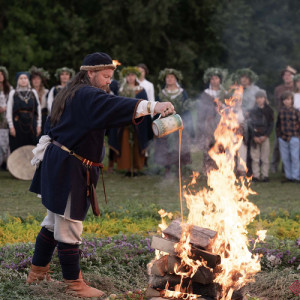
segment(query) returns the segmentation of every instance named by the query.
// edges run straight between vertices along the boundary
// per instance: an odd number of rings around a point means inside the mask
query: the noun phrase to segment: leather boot
[[[102,291],[92,287],[88,286],[84,280],[81,272],[80,270],[79,277],[79,278],[75,280],[68,280],[64,279],[64,281],[67,285],[67,293],[69,293],[78,297],[100,297],[106,294]]]
[[[30,272],[29,273],[26,281],[28,284],[37,283],[44,280],[49,281],[53,281],[48,273],[49,273],[49,264],[44,267],[38,266],[31,264]]]

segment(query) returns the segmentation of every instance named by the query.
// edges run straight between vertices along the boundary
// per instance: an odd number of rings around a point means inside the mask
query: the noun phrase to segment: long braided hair
[[[91,87],[91,83],[87,71],[81,70],[81,71],[77,73],[73,79],[58,93],[53,102],[50,118],[51,126],[53,126],[58,123],[63,112],[65,108],[66,102],[67,100],[71,100],[74,96],[76,92],[76,91],[85,86],[90,85]]]

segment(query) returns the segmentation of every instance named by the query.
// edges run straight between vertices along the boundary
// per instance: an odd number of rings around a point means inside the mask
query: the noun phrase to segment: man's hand
[[[170,114],[176,113],[176,110],[175,112],[174,107],[171,102],[157,102],[154,108],[154,114],[161,114],[162,117],[164,117]]]
[[[14,127],[13,127],[9,129],[10,135],[14,137],[16,137],[16,132]]]
[[[258,144],[262,143],[260,142],[260,138],[259,137],[255,137],[253,138],[255,143]]]
[[[38,126],[37,125],[36,136],[39,136],[41,133],[41,128],[42,127]]]
[[[267,138],[267,136],[261,136],[260,138],[260,142],[263,143]]]

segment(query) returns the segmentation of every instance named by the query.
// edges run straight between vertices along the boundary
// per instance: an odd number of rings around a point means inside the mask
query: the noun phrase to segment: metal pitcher
[[[180,115],[176,114],[172,114],[174,115],[169,115],[166,117],[161,117],[161,114],[152,124],[152,128],[153,132],[156,137],[160,138],[178,130],[184,128],[182,119],[181,119]]]

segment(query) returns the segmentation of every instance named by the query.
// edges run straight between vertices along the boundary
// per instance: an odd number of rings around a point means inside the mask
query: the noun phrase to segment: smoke
[[[274,87],[281,82],[280,72],[289,64],[300,71],[300,54],[299,47],[300,43],[299,28],[299,22],[296,21],[300,10],[300,5],[298,1],[275,1],[271,0],[261,1],[232,0],[230,1],[220,2],[214,16],[211,21],[211,25],[217,33],[221,43],[225,52],[225,60],[221,63],[232,72],[240,68],[249,67],[260,76],[257,85],[267,90],[269,94],[273,94]]]

